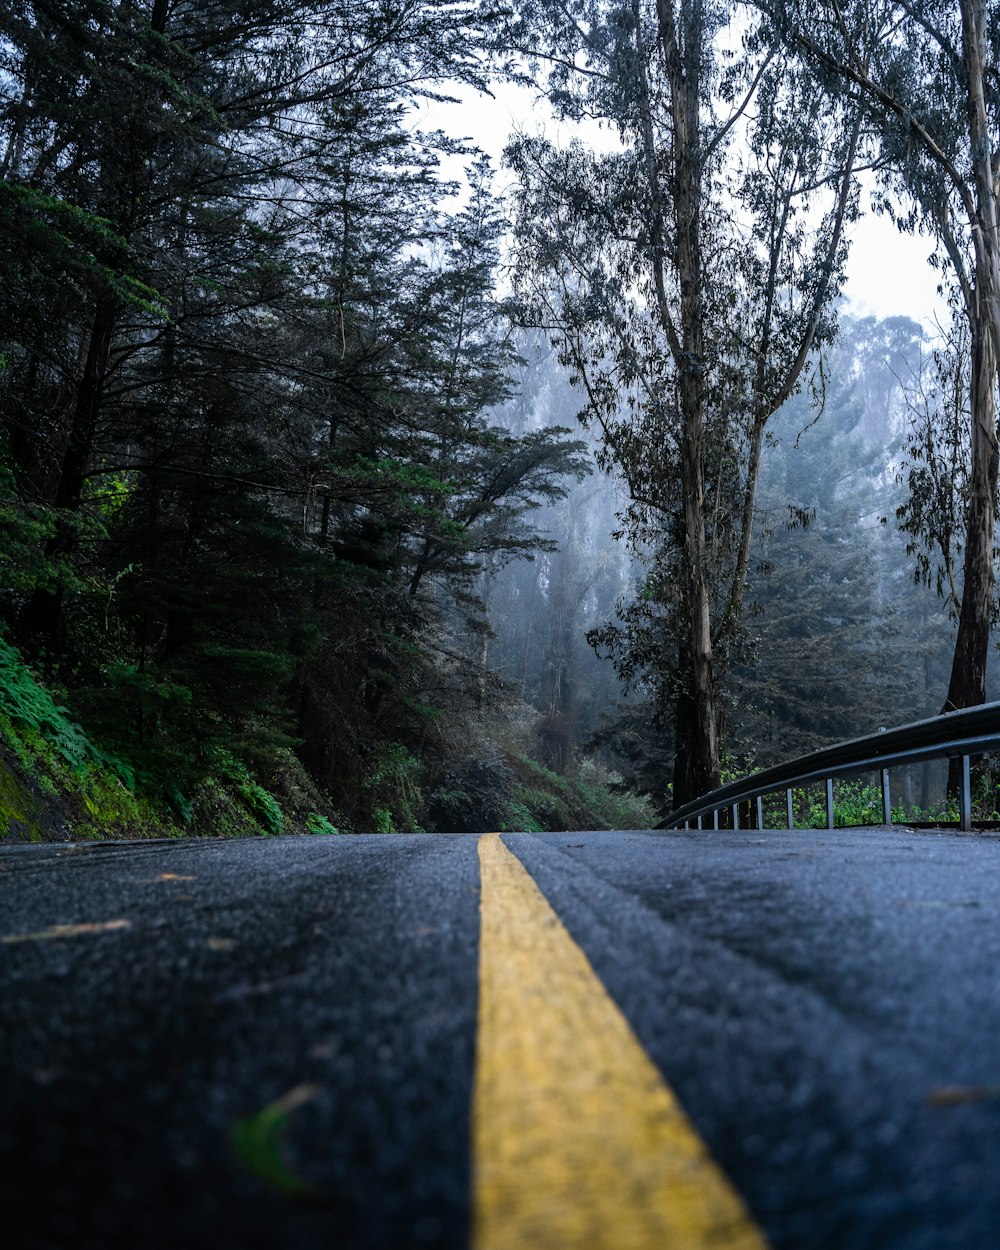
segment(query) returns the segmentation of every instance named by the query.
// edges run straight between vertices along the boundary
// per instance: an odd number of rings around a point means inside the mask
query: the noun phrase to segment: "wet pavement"
[[[469,1245],[470,1115],[476,1034],[479,883],[476,836],[420,835],[2,848],[0,852],[0,1209],[9,1250],[272,1247],[276,1250],[454,1248]],[[872,830],[824,832],[616,833],[505,836],[588,958],[774,1247],[844,1250],[993,1250],[1000,1242],[1000,841],[996,837]]]

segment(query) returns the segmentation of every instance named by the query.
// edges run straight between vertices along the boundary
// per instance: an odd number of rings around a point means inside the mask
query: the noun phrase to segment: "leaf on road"
[[[245,983],[234,986],[214,996],[214,1001],[232,1001],[244,998],[267,994],[284,989],[289,986],[300,984],[309,979],[309,972],[302,971],[278,978],[251,983]]]
[[[126,919],[117,919],[112,921],[72,924],[56,924],[47,929],[31,933],[0,936],[0,944],[10,945],[28,942],[46,941],[92,934],[117,931],[129,928],[132,923]]]
[[[233,1145],[240,1160],[249,1171],[273,1188],[298,1198],[317,1198],[323,1196],[321,1191],[293,1173],[285,1160],[283,1145],[290,1115],[297,1109],[314,1100],[323,1090],[320,1086],[304,1084],[297,1086],[256,1114],[237,1122],[232,1133]]]
[[[151,878],[141,879],[141,883],[152,883],[172,881],[192,881],[198,879],[193,875],[182,875],[170,872],[165,872]]]
[[[233,950],[236,945],[236,941],[232,939],[220,937],[209,937],[206,941],[206,945],[209,950],[220,952],[227,952]]]
[[[936,1107],[948,1107],[990,1100],[1000,1100],[1000,1086],[945,1086],[931,1090],[927,1097],[929,1103]]]

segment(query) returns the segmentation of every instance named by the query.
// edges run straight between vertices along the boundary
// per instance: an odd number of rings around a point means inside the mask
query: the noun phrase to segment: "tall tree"
[[[969,486],[958,631],[944,711],[983,702],[991,623],[996,613],[994,555],[998,473],[996,390],[1000,343],[1000,185],[997,175],[1000,105],[995,69],[1000,36],[1000,7],[990,0],[883,0],[812,5],[795,0],[762,0],[761,6],[774,20],[776,35],[800,51],[827,84],[860,100],[878,131],[878,155],[884,166],[880,206],[893,213],[904,229],[912,230],[917,222],[938,242],[937,263],[953,276],[969,328],[971,436]]]
[[[39,0],[0,6],[3,64],[0,146],[3,156],[0,211],[14,226],[17,245],[4,261],[19,308],[26,301],[25,279],[40,259],[47,296],[58,295],[63,323],[28,316],[24,328],[43,327],[27,341],[15,328],[9,347],[14,383],[4,405],[13,430],[33,427],[23,394],[37,395],[42,378],[60,397],[48,439],[56,473],[38,487],[49,499],[56,522],[48,553],[54,559],[70,554],[85,484],[108,408],[108,386],[136,356],[146,358],[155,337],[168,363],[194,296],[197,317],[236,318],[273,306],[276,291],[261,263],[255,292],[239,280],[253,246],[278,225],[287,243],[315,184],[322,153],[338,146],[348,120],[362,108],[397,107],[445,76],[480,77],[475,52],[487,14],[474,24],[466,7],[423,2],[405,7],[313,0],[272,0],[250,7],[240,1]],[[37,586],[24,612],[23,631],[30,640],[55,637],[63,599],[59,579]],[[219,253],[219,239],[244,245],[244,256]]]
[[[920,326],[906,318],[847,318],[827,358],[827,396],[822,418],[816,421],[803,394],[787,404],[771,429],[774,443],[761,479],[761,501],[769,522],[759,527],[754,545],[760,561],[752,571],[753,630],[761,639],[750,661],[733,674],[730,747],[741,764],[767,766],[816,748],[934,712],[933,682],[945,677],[954,629],[925,586],[914,584],[910,560],[892,515],[903,490],[897,471],[908,424],[907,393],[922,375]]]
[[[469,204],[457,207],[440,162],[464,146],[418,128],[415,104],[458,78],[479,83],[491,4],[344,0],[34,0],[26,5],[0,1],[0,211],[12,244],[0,258],[0,524],[12,536],[1,557],[12,576],[0,603],[5,627],[19,618],[26,641],[61,666],[74,709],[142,772],[182,785],[218,750],[247,756],[296,736],[316,776],[341,798],[344,813],[372,823],[378,788],[389,775],[405,799],[421,752],[432,754],[438,713],[432,703],[449,676],[435,658],[448,614],[480,618],[474,587],[482,566],[549,546],[530,523],[539,503],[562,494],[561,476],[578,471],[577,450],[556,432],[515,435],[494,425],[489,411],[507,395],[513,353],[493,287],[500,225],[485,165],[471,178]]]
[[[550,66],[549,98],[564,117],[604,119],[620,136],[620,146],[595,154],[576,141],[561,151],[543,139],[523,138],[509,152],[521,181],[519,238],[521,270],[534,287],[525,315],[552,330],[585,395],[581,418],[601,428],[607,457],[619,464],[632,495],[624,524],[636,549],[651,560],[648,580],[622,631],[600,630],[596,641],[610,647],[625,678],[653,682],[659,719],[673,721],[675,745],[673,800],[677,804],[719,784],[719,690],[745,593],[757,478],[767,422],[800,383],[811,352],[832,332],[828,313],[844,257],[844,226],[854,209],[853,170],[859,123],[833,116],[822,96],[753,22],[739,31],[728,6],[699,0],[614,3],[604,0],[568,5],[539,1],[524,5],[510,43]],[[736,140],[749,129],[753,155]],[[820,225],[810,231],[808,208]]]

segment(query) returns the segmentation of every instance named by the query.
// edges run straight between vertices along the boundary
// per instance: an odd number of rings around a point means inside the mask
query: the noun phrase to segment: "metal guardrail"
[[[964,831],[972,828],[970,759],[1000,748],[1000,701],[941,715],[827,747],[719,788],[673,811],[660,828],[703,828],[706,817],[711,818],[711,827],[719,829],[720,813],[730,809],[734,828],[739,829],[739,808],[755,799],[757,828],[763,828],[763,797],[785,790],[788,829],[793,827],[792,794],[794,787],[817,781],[825,781],[827,828],[834,826],[833,778],[851,774],[880,772],[884,824],[892,825],[889,768],[932,759],[962,757],[962,782],[959,796],[960,826]]]

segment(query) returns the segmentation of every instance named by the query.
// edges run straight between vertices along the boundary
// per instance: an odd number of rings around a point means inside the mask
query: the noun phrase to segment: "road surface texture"
[[[847,831],[369,836],[119,845],[21,846],[0,849],[0,1240],[5,1250],[424,1250],[758,1250],[995,1250],[1000,1244],[1000,840],[988,835]]]

